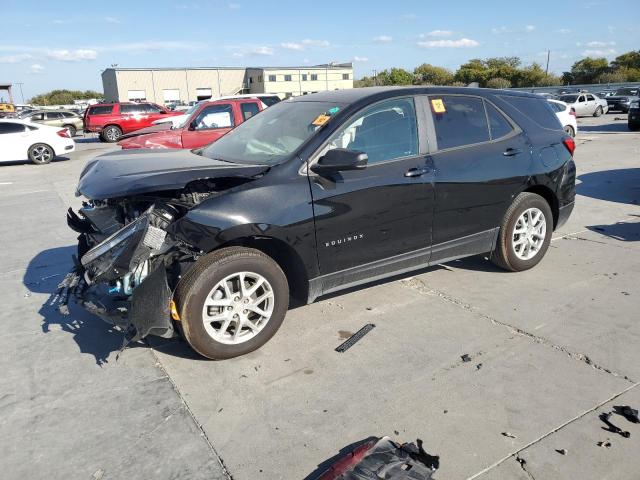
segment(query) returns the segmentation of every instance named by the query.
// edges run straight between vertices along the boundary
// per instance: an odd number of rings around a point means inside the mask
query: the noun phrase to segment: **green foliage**
[[[611,72],[607,72],[600,75],[596,78],[596,83],[622,83],[627,81],[627,77],[624,72],[620,71],[615,71]]]
[[[597,58],[587,57],[574,63],[571,69],[571,74],[573,79],[573,83],[582,84],[594,83],[599,76],[609,71],[609,64],[606,58]]]
[[[99,99],[103,97],[103,94],[98,92],[88,90],[84,91],[62,90],[53,90],[53,91],[32,97],[28,102],[35,105],[60,105],[73,104],[73,100],[85,100],[95,98]]]
[[[611,62],[611,66],[614,70],[621,69],[631,69],[640,70],[640,50],[636,51],[631,51],[623,54],[617,57]]]
[[[414,74],[414,83],[424,85],[450,85],[453,80],[453,73],[447,69],[442,67],[439,67],[424,63],[414,69],[413,76]]]
[[[504,78],[496,77],[489,79],[486,83],[486,87],[488,88],[501,89],[505,89],[511,87],[511,82]]]

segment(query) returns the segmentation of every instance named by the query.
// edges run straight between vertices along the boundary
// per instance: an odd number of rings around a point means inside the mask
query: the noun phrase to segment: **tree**
[[[418,84],[441,85],[450,85],[453,81],[453,73],[447,69],[442,67],[439,67],[424,63],[414,69],[414,83]]]
[[[53,91],[33,97],[29,100],[29,103],[37,105],[60,105],[73,104],[74,100],[85,100],[95,98],[99,99],[103,97],[103,94],[98,92],[88,90],[84,91],[68,90],[53,90]]]
[[[571,73],[573,77],[574,83],[581,84],[593,83],[599,75],[606,73],[609,69],[609,64],[606,58],[597,58],[587,57],[574,63],[571,69]]]
[[[483,60],[479,59],[473,59],[459,67],[454,76],[454,80],[462,83],[466,85],[473,82],[477,82],[481,85],[485,84],[489,77],[489,72]]]
[[[600,75],[596,78],[596,83],[622,83],[627,81],[627,77],[623,71],[618,70],[618,71],[607,72]]]
[[[503,78],[497,77],[488,80],[485,87],[490,88],[499,89],[503,89],[511,87],[511,82],[508,80]]]
[[[640,50],[636,51],[631,51],[623,54],[617,57],[611,62],[611,66],[613,70],[617,70],[622,68],[633,69],[640,69]]]
[[[413,83],[413,75],[409,72],[401,68],[392,68],[389,74],[389,80],[391,85],[409,85]]]
[[[540,64],[534,62],[532,65],[520,69],[517,74],[517,81],[516,83],[518,87],[551,86],[561,84],[561,79],[555,75],[547,74]]]

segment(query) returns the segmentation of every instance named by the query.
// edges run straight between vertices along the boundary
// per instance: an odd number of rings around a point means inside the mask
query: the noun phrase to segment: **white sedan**
[[[556,114],[566,133],[575,138],[578,130],[575,110],[571,106],[564,102],[556,100],[550,99],[548,101]]]
[[[1,119],[0,124],[0,162],[29,160],[36,164],[48,164],[55,156],[75,151],[75,143],[70,137],[67,129],[38,124],[16,119]]]
[[[597,117],[608,112],[609,108],[607,100],[598,97],[597,95],[586,92],[581,92],[579,93],[562,95],[557,99],[573,107],[577,116],[593,116]]]

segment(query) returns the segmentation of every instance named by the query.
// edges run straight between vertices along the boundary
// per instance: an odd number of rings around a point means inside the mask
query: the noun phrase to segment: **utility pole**
[[[549,64],[550,56],[550,50],[548,50],[547,54],[546,71],[546,75],[548,75]]]
[[[373,72],[373,76],[374,86],[377,86],[377,71],[378,70],[374,69],[371,71]]]
[[[21,98],[22,100],[22,104],[24,104],[25,103],[24,98],[22,87],[23,83],[21,82],[16,82],[15,85],[18,85],[20,89]]]

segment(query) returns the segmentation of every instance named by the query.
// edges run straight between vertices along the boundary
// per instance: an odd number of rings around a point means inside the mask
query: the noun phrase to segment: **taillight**
[[[571,106],[569,113],[571,115],[575,117],[577,117],[575,109],[572,107]]]
[[[575,149],[576,145],[574,140],[571,136],[567,136],[563,138],[562,142],[565,146],[571,155],[572,156],[573,156]]]
[[[62,129],[58,131],[57,130],[57,135],[64,138],[71,138],[67,129]]]

